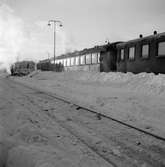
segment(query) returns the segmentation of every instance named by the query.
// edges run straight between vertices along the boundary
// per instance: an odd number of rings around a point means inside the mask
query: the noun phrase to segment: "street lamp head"
[[[48,22],[48,26],[51,26],[50,22],[49,24]]]

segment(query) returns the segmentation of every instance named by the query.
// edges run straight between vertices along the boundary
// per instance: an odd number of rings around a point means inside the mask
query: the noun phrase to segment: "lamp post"
[[[59,24],[60,27],[62,27],[62,22],[58,20],[49,20],[48,22],[48,26],[51,26],[53,24],[54,31],[53,29],[54,37],[54,63],[55,65],[56,53],[56,24]]]

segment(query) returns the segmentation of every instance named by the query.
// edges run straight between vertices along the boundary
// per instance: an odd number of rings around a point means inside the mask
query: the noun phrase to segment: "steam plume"
[[[18,55],[23,43],[24,39],[23,28],[23,24],[22,20],[18,17],[14,15],[14,11],[8,6],[5,4],[1,4],[0,7],[0,69],[5,68],[9,71],[9,68],[12,62],[13,63],[16,59],[16,58]]]

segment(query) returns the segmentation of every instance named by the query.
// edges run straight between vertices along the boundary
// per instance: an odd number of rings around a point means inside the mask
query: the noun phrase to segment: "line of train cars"
[[[105,45],[100,46],[96,46],[92,48],[81,50],[83,51],[76,51],[72,53],[65,54],[58,57],[56,57],[55,64],[60,66],[62,71],[70,71],[74,70],[93,71],[108,72],[112,71],[125,72],[130,72],[137,73],[144,72],[165,73],[165,33],[158,34],[154,30],[154,34],[146,37],[140,35],[138,39],[131,40],[126,42],[119,42],[109,43]],[[41,61],[37,64],[37,68],[42,70],[42,66],[47,62]],[[53,59],[46,61],[53,65]]]

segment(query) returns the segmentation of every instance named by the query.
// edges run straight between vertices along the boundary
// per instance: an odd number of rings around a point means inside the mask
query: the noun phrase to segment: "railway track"
[[[100,166],[99,164],[103,164],[104,167],[118,167],[113,162],[106,158],[102,155],[96,150],[78,136],[66,126],[61,121],[54,117],[49,119],[49,116],[46,114],[41,114],[40,119],[41,119],[41,125],[39,120],[33,117],[35,114],[40,115],[38,114],[42,109],[40,105],[34,104],[32,99],[31,99],[23,93],[22,88],[23,90],[23,85],[15,84],[17,83],[13,84],[15,82],[5,82],[8,84],[6,84],[10,91],[11,92],[10,88],[11,90],[12,88],[12,93],[16,95],[17,96],[11,97],[13,96],[9,96],[11,102],[11,98],[14,104],[15,102],[17,106],[23,106],[23,107],[26,111],[25,112],[29,110],[29,113],[27,119],[34,126],[39,127],[39,129],[43,126],[42,121],[46,119],[48,121],[50,121],[49,127],[53,125],[54,126],[56,127],[54,131],[53,136],[57,136],[57,137],[59,141],[59,138],[61,142],[57,141],[57,139],[50,138],[51,142],[54,140],[56,145],[56,142],[59,144],[59,148],[57,145],[57,150],[61,147],[61,143],[64,144],[64,146],[62,146],[62,148],[66,146],[68,143],[72,145],[71,146],[69,146],[69,148],[71,147],[71,153],[69,154],[74,154],[74,150],[73,145],[78,148],[78,152],[82,152],[83,155],[80,156],[78,160],[80,159],[79,166],[80,167],[87,167],[89,162],[89,164],[93,164],[98,163],[98,164],[93,166],[101,167]],[[33,137],[27,135],[23,137],[23,141],[27,142],[26,144],[30,143],[33,144],[32,139],[33,141]],[[84,159],[88,160],[86,161],[88,162],[80,162]],[[14,135],[14,133],[10,133],[10,137]],[[67,150],[67,146],[65,152],[69,152],[70,150]],[[40,136],[39,138],[37,137],[36,139],[39,139],[39,144],[40,142]],[[74,158],[69,160],[74,162]],[[71,156],[71,158],[75,156],[78,156],[76,155]],[[27,156],[27,158],[27,163],[29,160]],[[12,112],[15,110],[14,107]],[[33,89],[28,89],[28,91]],[[47,126],[44,126],[44,130],[45,128]],[[19,163],[19,160],[16,161]],[[20,132],[20,128],[18,131]],[[54,145],[52,145],[53,149]],[[75,166],[74,164],[73,162],[73,166]],[[16,93],[20,92],[19,93],[19,94]],[[37,133],[36,136],[38,136]],[[85,165],[82,164],[85,163]],[[32,132],[33,134],[33,129]],[[62,159],[61,162],[62,164]],[[76,161],[75,164],[77,163]],[[19,107],[18,108],[19,111]],[[34,137],[35,138],[35,134]],[[41,137],[42,138],[42,134]]]
[[[49,98],[58,102],[56,103],[62,102],[61,106],[65,104],[73,107],[75,111],[83,113],[87,112],[92,115],[99,120],[105,119],[108,122],[113,122],[124,128],[126,127],[127,128],[131,130],[136,131],[142,135],[143,136],[148,136],[153,140],[158,140],[164,143],[165,142],[165,138],[155,134],[149,132],[131,125],[103,114],[98,111],[93,110],[87,107],[69,100],[69,99],[59,96],[55,94],[49,93],[37,88],[32,87],[16,81],[10,80],[14,83],[30,90],[36,95],[41,97],[41,99],[43,99],[47,97],[51,97]],[[55,114],[55,115],[47,110],[46,110],[45,114],[46,114],[52,118],[57,122],[59,123],[59,125],[68,131],[74,136],[102,158],[107,162],[113,166],[127,166],[129,161],[130,163],[131,159],[127,158],[127,156],[120,157],[122,160],[122,158],[126,158],[127,159],[127,163],[125,164],[117,161],[120,160],[110,151],[108,151],[112,149],[106,144],[108,143],[102,143],[104,147],[104,151],[100,145],[92,142],[93,138],[89,135],[91,134],[86,135],[89,137],[85,138],[84,137],[84,136],[78,132],[79,130],[80,129],[77,130],[76,120],[74,120],[75,126],[66,123],[66,120],[61,119],[61,118],[60,114],[56,113]],[[158,151],[151,156],[153,156],[157,157],[158,162],[157,162],[153,160],[148,160],[151,158],[150,155],[146,155],[146,158],[149,164],[154,164],[150,166],[158,166],[162,167],[165,166],[165,164],[164,159],[162,163],[160,159],[161,159],[158,154],[162,154]],[[136,151],[142,149],[142,146],[140,149],[135,147],[135,151],[131,151],[136,154],[132,157],[134,158],[139,155],[138,151]],[[27,95],[27,97],[30,101],[36,105],[38,103],[29,98],[31,96]],[[134,164],[137,164],[133,162],[132,162],[133,163],[128,166],[139,166]],[[38,107],[42,110],[43,110],[42,106],[38,105]],[[141,141],[140,143],[136,143],[137,145],[141,145]],[[88,116],[84,118],[88,120]],[[67,115],[67,112],[65,112],[64,115]],[[109,139],[105,134],[105,139],[106,137]],[[118,142],[118,143],[122,145],[122,143]],[[76,114],[75,112],[72,114]],[[147,164],[146,167],[148,167]],[[131,150],[131,145],[130,148]]]
[[[153,137],[159,140],[164,141],[165,141],[165,137],[160,136],[142,129],[132,125],[124,122],[118,119],[116,119],[110,116],[108,116],[98,111],[92,109],[86,106],[76,103],[71,100],[67,99],[66,97],[62,97],[58,95],[53,93],[53,94],[42,90],[37,88],[32,88],[31,86],[27,85],[24,84],[19,82],[19,83],[15,81],[12,80],[12,82],[14,82],[30,89],[34,91],[38,90],[36,91],[39,93],[44,94],[53,98],[64,102],[68,104],[73,105],[78,109],[76,110],[82,109],[95,114],[99,116],[97,117],[103,117],[118,123],[122,125],[138,131],[145,134]]]

